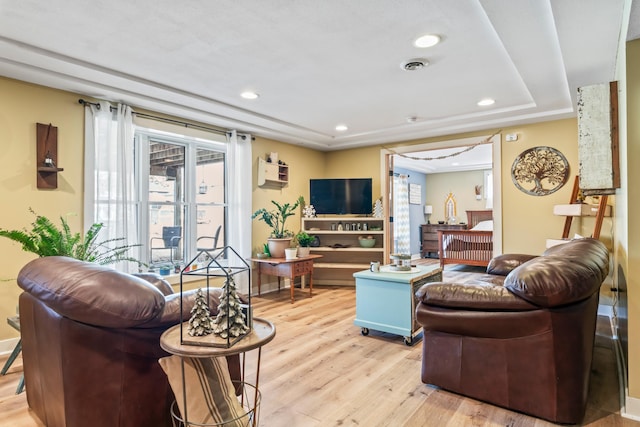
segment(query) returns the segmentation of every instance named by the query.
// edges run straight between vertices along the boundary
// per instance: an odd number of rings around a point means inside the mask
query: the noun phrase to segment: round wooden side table
[[[187,329],[189,326],[188,321],[174,326],[164,332],[160,339],[160,347],[171,354],[183,357],[196,358],[206,358],[227,356],[238,354],[242,355],[241,370],[241,377],[243,383],[245,378],[245,353],[254,349],[258,350],[256,369],[255,389],[254,400],[254,409],[257,405],[259,386],[259,381],[262,346],[272,341],[276,334],[275,326],[271,322],[261,318],[254,318],[251,332],[241,340],[229,347],[216,347],[201,345],[185,344],[181,343],[181,328],[182,330],[182,336],[188,336]],[[256,426],[258,417],[254,416],[252,426]]]

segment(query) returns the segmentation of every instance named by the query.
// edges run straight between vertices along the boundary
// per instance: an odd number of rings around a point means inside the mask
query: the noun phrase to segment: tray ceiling
[[[527,123],[575,116],[577,87],[614,80],[618,37],[626,38],[625,0],[465,0],[387,0],[345,1],[341,0],[201,1],[180,2],[160,0],[86,2],[81,0],[21,1],[0,0],[0,75],[74,92],[82,96],[124,102],[133,106],[322,150],[335,150]],[[442,43],[427,49],[413,47],[413,39],[427,33],[440,35]],[[429,63],[417,71],[405,71],[400,65],[417,57]],[[253,89],[260,96],[252,101],[239,97],[240,92]],[[478,107],[477,102],[484,98],[496,99],[492,106]],[[342,132],[334,130],[339,123],[349,128]]]

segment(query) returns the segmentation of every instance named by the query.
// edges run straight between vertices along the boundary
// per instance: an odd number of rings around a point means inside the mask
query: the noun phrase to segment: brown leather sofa
[[[490,261],[485,274],[471,274],[461,283],[428,283],[418,290],[417,320],[424,328],[422,363],[422,381],[456,393],[559,423],[577,423],[582,420],[586,407],[600,287],[609,272],[609,255],[605,246],[597,240],[588,238],[573,241],[547,249],[541,256],[521,255],[501,255]]]
[[[160,336],[168,328],[180,322],[180,299],[167,282],[152,274],[144,274],[137,277],[94,264],[63,257],[47,257],[34,260],[23,267],[18,276],[18,284],[24,291],[19,298],[24,374],[28,405],[47,427],[147,427],[173,426],[169,408],[174,398],[167,378],[157,360],[168,355],[159,345]],[[195,291],[186,291],[184,296],[183,319],[189,319]],[[239,379],[239,360],[237,356],[228,358],[232,378]],[[219,302],[217,289],[210,292],[210,306],[214,312]]]

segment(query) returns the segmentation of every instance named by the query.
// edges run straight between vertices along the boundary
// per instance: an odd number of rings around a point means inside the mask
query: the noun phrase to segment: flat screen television
[[[350,178],[348,179],[310,179],[310,202],[314,207],[317,214],[336,214],[367,215],[372,213],[372,178]]]

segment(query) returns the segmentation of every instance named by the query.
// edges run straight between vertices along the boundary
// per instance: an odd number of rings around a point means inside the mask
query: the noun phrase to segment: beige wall
[[[577,146],[577,119],[566,119],[505,128],[502,129],[502,135],[509,133],[518,133],[518,140],[514,142],[501,142],[501,186],[493,191],[502,191],[503,245],[503,252],[540,253],[546,248],[546,238],[561,238],[565,217],[553,216],[553,205],[558,204],[565,204],[569,202],[574,178],[578,173]],[[516,188],[511,179],[511,167],[516,157],[525,150],[537,146],[550,146],[562,152],[569,162],[570,172],[568,181],[561,189],[550,195],[538,197],[528,195]],[[380,154],[381,146],[376,146],[327,153],[325,171],[327,177],[340,177],[371,176],[374,180],[374,199],[380,187]],[[418,145],[465,138],[484,137],[492,131],[484,131],[422,139],[385,145],[391,147]],[[571,234],[591,234],[593,223],[590,219],[580,220],[573,220]],[[610,239],[612,225],[609,217],[605,221],[602,231],[604,239]],[[438,204],[434,201],[434,213],[438,214]]]
[[[574,177],[578,174],[577,131],[577,122],[574,118],[504,129],[503,134],[518,133],[518,142],[502,142],[502,187],[504,247],[503,253],[541,253],[545,248],[547,238],[561,238],[565,217],[553,216],[553,205],[569,203]],[[557,149],[565,156],[569,163],[570,170],[568,182],[560,189],[549,195],[537,197],[526,194],[520,190],[513,184],[510,171],[515,158],[525,150],[536,146],[549,146]]]
[[[311,149],[257,137],[252,145],[253,163],[253,188],[252,201],[253,211],[262,208],[270,210],[276,207],[271,203],[272,199],[279,203],[293,203],[302,195],[309,204],[309,178],[324,178],[325,154]],[[271,152],[278,152],[278,158],[287,164],[289,168],[289,185],[281,186],[271,184],[261,187],[257,186],[257,172],[258,158],[265,158]],[[252,225],[252,253],[261,252],[262,246],[269,236],[270,230],[263,221],[253,220]],[[287,229],[295,233],[300,230],[301,220],[301,213],[299,208],[296,215],[288,218],[286,224]]]
[[[640,208],[640,168],[635,163],[640,157],[640,101],[640,40],[636,40],[627,44],[626,93],[627,98],[626,137],[626,144],[627,156],[621,160],[625,163],[623,169],[627,171],[626,183],[628,187],[620,189],[627,194],[627,211],[624,217],[627,222],[627,233],[622,245],[616,245],[616,253],[620,268],[624,271],[627,283],[628,333],[628,368],[629,392],[630,396],[640,399],[640,241]],[[628,243],[628,248],[624,248],[624,243]]]
[[[466,210],[481,210],[486,209],[486,199],[477,200],[475,196],[475,185],[480,185],[484,186],[484,171],[480,170],[471,171],[431,174],[426,175],[426,198],[425,205],[433,205],[433,213],[429,219],[433,223],[440,221],[447,221],[445,213],[445,202],[450,192],[454,195],[456,201],[457,213],[457,222],[467,222]]]
[[[552,214],[554,205],[568,203],[573,183],[573,177],[578,173],[577,150],[577,119],[566,119],[512,127],[502,128],[501,135],[518,133],[518,140],[514,142],[501,142],[501,185],[493,191],[502,191],[503,253],[514,252],[537,254],[545,250],[547,238],[560,238],[564,225],[564,217],[557,217]],[[538,197],[528,195],[516,188],[511,179],[511,167],[516,157],[525,150],[537,146],[550,146],[562,152],[570,164],[570,176],[568,182],[561,189],[550,195]],[[484,137],[495,130],[485,130],[485,131],[437,137],[405,142],[394,146],[407,146],[466,138]],[[360,158],[360,162],[372,162],[376,159],[363,150],[361,154],[355,153],[354,158]],[[576,221],[571,233],[581,232],[580,221]],[[439,213],[435,204],[433,213]]]
[[[326,155],[325,177],[330,178],[372,178],[372,196],[374,201],[382,196],[381,191],[380,160],[380,146],[373,146],[359,149],[354,149],[328,152]]]
[[[502,176],[501,188],[494,191],[502,191],[503,245],[503,252],[540,253],[545,250],[547,238],[561,238],[565,217],[553,216],[553,205],[558,204],[565,204],[569,202],[574,178],[578,171],[577,148],[577,122],[574,118],[506,128],[502,129],[502,134],[517,133],[519,138],[516,142],[501,142]],[[556,148],[566,156],[570,166],[570,175],[568,181],[561,189],[550,195],[539,197],[527,195],[516,188],[511,179],[510,171],[513,162],[520,153],[527,149],[536,146],[550,146]],[[318,165],[317,173],[322,174],[326,177],[373,177],[373,198],[380,196],[380,155],[381,145],[356,149],[328,152],[325,155],[308,150],[326,159],[324,166]],[[436,138],[429,138],[388,145],[389,147],[406,146],[487,135],[488,131],[483,131]],[[571,233],[590,234],[592,230],[592,222],[588,219],[574,221]],[[254,224],[254,233],[262,230],[263,236],[254,235],[254,246],[266,239],[266,230]],[[254,191],[254,209],[263,206],[268,197],[258,200],[263,191]],[[605,239],[609,239],[612,219],[606,219],[602,231]],[[263,152],[276,151],[270,149],[270,144],[289,145],[265,140]],[[285,187],[281,192],[288,195],[286,200],[295,200],[290,190]],[[261,151],[256,149],[260,141],[256,141],[254,148],[254,158]],[[308,196],[308,188],[304,182],[304,195]],[[323,176],[310,173],[306,177]],[[437,203],[434,202],[434,210],[437,215]],[[279,190],[274,193],[274,198],[280,194]]]
[[[58,222],[60,216],[72,215],[67,218],[73,231],[81,229],[83,216],[83,132],[84,112],[77,95],[0,77],[0,149],[0,163],[2,167],[0,182],[0,200],[3,200],[0,216],[0,228],[15,229],[29,228],[34,216],[29,213],[29,208]],[[0,238],[0,320],[15,313],[19,291],[15,280],[21,267],[35,256],[22,251],[20,246],[5,238]],[[52,124],[58,127],[58,166],[65,169],[58,175],[58,190],[40,190],[36,188],[36,123]],[[0,340],[19,335],[2,321],[0,325]]]

